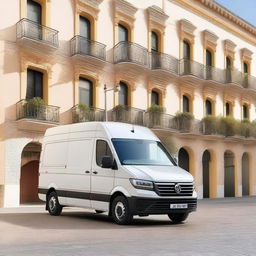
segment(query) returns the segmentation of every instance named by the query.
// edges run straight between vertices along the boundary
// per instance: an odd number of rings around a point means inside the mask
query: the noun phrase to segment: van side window
[[[107,142],[103,140],[97,140],[96,147],[96,161],[97,165],[101,166],[101,163],[103,156],[111,156],[112,158],[112,154]]]

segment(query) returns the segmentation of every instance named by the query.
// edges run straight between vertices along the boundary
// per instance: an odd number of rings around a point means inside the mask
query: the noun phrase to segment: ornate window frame
[[[194,37],[195,39],[194,31],[195,31],[197,27],[195,26],[189,21],[185,19],[181,19],[178,23],[179,27],[180,41],[180,59],[182,59],[184,58],[183,53],[183,41],[186,41],[190,46],[190,55],[192,61],[194,58],[194,41],[195,43]]]
[[[119,40],[118,39],[118,26],[119,24],[125,26],[128,30],[129,34],[128,35],[128,40],[131,42],[135,41],[134,40],[134,27],[135,15],[138,9],[134,6],[128,2],[124,0],[114,0],[114,43],[117,44]]]
[[[242,48],[240,51],[241,55],[241,69],[243,73],[243,65],[245,62],[248,66],[248,73],[250,76],[251,72],[251,65],[253,52],[246,48]]]
[[[154,32],[158,35],[159,43],[158,48],[159,52],[164,52],[164,39],[166,24],[166,22],[169,17],[168,15],[164,13],[164,11],[160,8],[154,5],[147,8],[148,16],[148,26],[149,30],[148,35],[148,50],[151,51],[151,36],[152,32]]]
[[[224,58],[225,68],[227,67],[226,62],[226,57],[229,57],[231,60],[231,67],[232,71],[234,68],[235,52],[236,44],[234,43],[230,40],[226,39],[225,41],[224,39]]]
[[[203,38],[204,54],[204,64],[206,64],[206,50],[210,51],[212,54],[212,66],[214,67],[216,64],[216,52],[217,42],[219,38],[219,37],[212,32],[208,30],[205,30],[201,33],[203,34]]]

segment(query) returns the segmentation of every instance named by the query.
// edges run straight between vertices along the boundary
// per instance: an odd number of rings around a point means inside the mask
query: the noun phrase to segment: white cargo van
[[[46,208],[51,215],[60,215],[63,207],[72,206],[95,209],[97,213],[108,212],[118,224],[128,224],[134,215],[146,216],[150,214],[167,214],[172,221],[181,222],[185,220],[190,212],[195,211],[197,206],[197,195],[194,189],[194,181],[192,175],[186,171],[178,167],[173,159],[163,146],[158,138],[148,128],[121,123],[111,122],[87,122],[50,128],[46,132],[43,142],[40,164],[39,191],[39,199],[46,201]]]

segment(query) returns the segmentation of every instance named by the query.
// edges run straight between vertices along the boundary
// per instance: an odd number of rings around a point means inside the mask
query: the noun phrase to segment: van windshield
[[[158,165],[171,166],[176,165],[173,159],[168,153],[160,142],[156,141],[147,140],[131,139],[115,139],[111,139],[114,146],[120,161],[122,165]]]

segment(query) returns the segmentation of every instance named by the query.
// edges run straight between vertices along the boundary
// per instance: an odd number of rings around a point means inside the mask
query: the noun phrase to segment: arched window
[[[183,58],[187,60],[190,60],[191,58],[190,45],[187,41],[183,41]]]
[[[30,20],[35,22],[39,24],[42,24],[42,8],[40,4],[36,2],[31,0],[27,0],[27,18]]]
[[[83,78],[79,78],[79,104],[85,104],[90,107],[94,106],[93,105],[93,83],[89,80]]]
[[[231,114],[231,112],[230,103],[226,102],[225,107],[225,112],[226,116],[230,116]]]
[[[243,119],[248,119],[249,118],[248,107],[245,103],[242,107],[242,111]]]
[[[206,115],[212,115],[212,102],[210,100],[206,100],[205,103],[205,111]]]
[[[230,57],[227,56],[226,59],[226,68],[227,70],[231,70],[232,68],[232,63]]]
[[[153,90],[151,94],[151,105],[159,105],[159,93]]]
[[[151,51],[153,51],[157,52],[159,49],[159,42],[157,33],[156,33],[152,31],[151,34]]]
[[[206,53],[206,66],[212,66],[212,55],[211,50],[210,52],[207,48]]]
[[[120,84],[119,99],[119,104],[122,105],[126,105],[127,107],[128,103],[128,87],[125,83],[121,82],[120,82],[119,86]]]
[[[190,112],[189,99],[187,96],[183,95],[183,112]]]
[[[129,39],[129,34],[128,29],[124,26],[120,24],[118,24],[118,36],[119,36],[118,40],[119,42],[126,41],[126,43]]]
[[[249,73],[249,69],[248,64],[244,62],[243,65],[243,72],[245,73]]]
[[[82,16],[79,17],[80,21],[80,36],[84,37],[90,40],[91,38],[91,25],[90,21],[86,18]]]
[[[38,97],[43,99],[43,73],[40,72],[35,70],[29,69],[27,69],[27,86],[26,95],[26,99],[31,99],[35,97]]]

